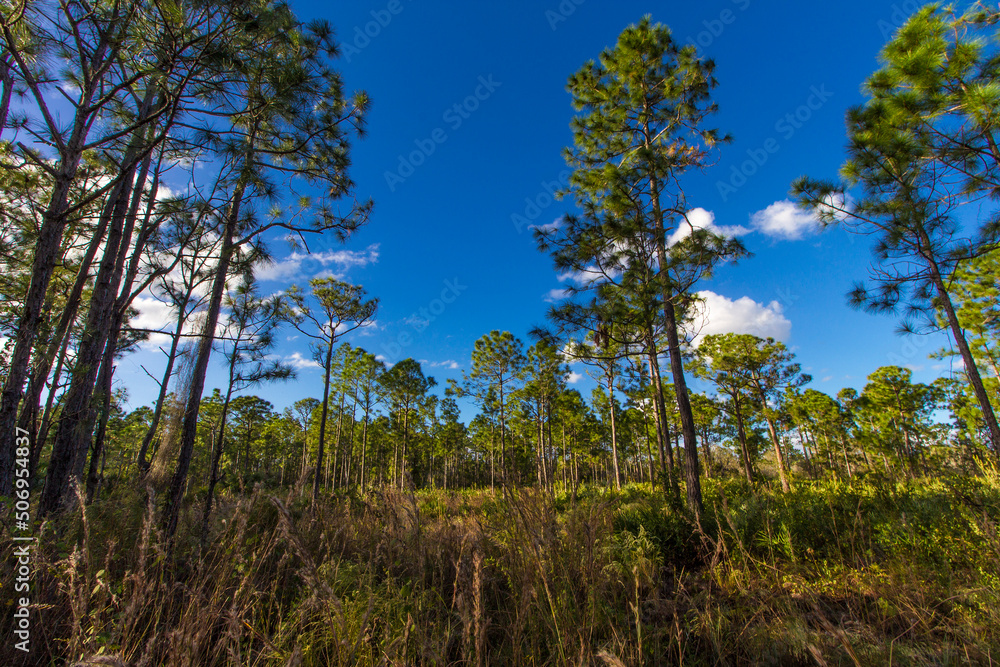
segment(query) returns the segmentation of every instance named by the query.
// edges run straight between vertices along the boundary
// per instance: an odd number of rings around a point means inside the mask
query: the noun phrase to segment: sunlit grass
[[[184,516],[172,554],[159,535],[149,502],[122,494],[42,530],[34,627],[45,629],[35,645],[36,664],[58,664],[96,655],[113,655],[132,665],[262,665],[877,664],[990,664],[1000,653],[1000,486],[995,478],[943,478],[908,482],[801,482],[787,495],[732,480],[705,483],[705,512],[699,521],[673,509],[662,494],[639,484],[614,492],[592,486],[550,496],[538,490],[401,492],[389,489],[325,499],[313,512],[295,491],[222,498],[203,552],[197,513]]]

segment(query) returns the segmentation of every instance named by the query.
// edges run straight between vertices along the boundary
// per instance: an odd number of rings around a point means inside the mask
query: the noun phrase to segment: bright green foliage
[[[860,397],[867,423],[876,429],[875,441],[883,454],[891,455],[913,475],[921,471],[927,473],[926,449],[931,423],[931,416],[942,396],[936,387],[911,382],[912,372],[908,369],[895,366],[886,366],[868,376],[868,381]]]
[[[704,394],[696,393],[691,395],[691,403],[696,427],[702,443],[702,449],[705,459],[704,469],[707,477],[712,478],[715,464],[712,453],[713,443],[717,446],[724,430],[722,420],[724,412],[721,403],[717,400]]]
[[[428,399],[428,390],[437,384],[434,378],[424,376],[420,363],[411,358],[400,361],[382,374],[378,380],[386,396],[390,411],[400,438],[395,441],[393,452],[393,468],[396,483],[402,488],[408,474],[413,474],[407,468],[411,431],[415,418]]]
[[[532,437],[537,480],[539,484],[549,489],[553,488],[553,478],[556,473],[554,449],[552,440],[551,417],[554,403],[559,395],[566,387],[566,379],[569,372],[563,355],[557,347],[544,338],[527,350],[524,363],[525,381],[524,385],[518,393],[522,407],[532,421],[533,431]]]
[[[677,403],[684,437],[688,504],[697,513],[701,508],[696,435],[683,368],[678,327],[692,286],[722,261],[746,254],[741,243],[704,229],[694,229],[687,218],[688,206],[681,181],[685,173],[710,165],[716,145],[728,139],[705,123],[717,109],[709,96],[715,85],[713,62],[700,60],[693,45],[678,46],[667,27],[646,18],[622,31],[614,48],[604,49],[598,61],[588,62],[570,78],[568,87],[578,114],[571,120],[575,145],[565,151],[567,162],[573,169],[569,190],[585,215],[568,218],[556,228],[537,231],[540,247],[551,252],[557,269],[575,273],[587,289],[611,281],[625,288],[647,314],[662,313]],[[678,232],[687,237],[671,246],[668,240]]]
[[[250,476],[262,467],[269,472],[275,453],[273,446],[278,443],[265,441],[262,437],[269,422],[273,417],[273,404],[256,396],[249,395],[236,397],[230,405],[231,414],[230,421],[235,452],[231,454],[232,463],[231,468],[233,473],[241,478],[244,485],[250,483]]]
[[[854,475],[847,444],[847,429],[852,419],[837,400],[822,392],[812,389],[806,389],[802,394],[790,390],[786,396],[786,408],[792,421],[799,429],[803,448],[808,457],[811,446],[812,453],[809,464],[814,475],[821,458],[825,458],[829,467],[836,469],[840,466],[833,462],[841,460],[837,449],[842,447],[842,456],[848,476]]]
[[[295,328],[316,342],[315,349],[318,358],[323,361],[324,388],[321,403],[316,468],[313,480],[313,498],[318,497],[322,473],[334,346],[340,336],[365,324],[374,316],[378,303],[377,299],[365,300],[366,292],[362,287],[353,285],[331,278],[318,278],[310,281],[315,302],[310,302],[294,284],[287,292],[288,302],[282,314]]]
[[[875,237],[875,263],[871,272],[873,285],[858,284],[850,294],[851,304],[875,312],[904,312],[902,329],[937,328],[943,322],[953,336],[995,452],[1000,457],[1000,429],[978,365],[956,311],[952,284],[956,270],[962,264],[994,249],[1000,238],[997,211],[988,209],[982,218],[967,221],[960,213],[960,207],[994,198],[1000,191],[1000,153],[994,137],[1000,120],[1000,88],[996,81],[998,51],[995,42],[998,13],[980,6],[961,16],[930,4],[908,20],[882,52],[882,66],[864,85],[870,100],[848,111],[848,158],[841,170],[843,184],[825,183],[802,178],[792,187],[802,204],[815,209],[826,222],[846,225],[850,230]]]
[[[736,420],[744,458],[744,471],[749,482],[752,476],[750,455],[746,440],[745,410],[750,409],[760,414],[767,425],[776,456],[779,475],[784,492],[791,490],[776,424],[778,414],[774,406],[784,391],[798,387],[812,379],[807,375],[800,374],[800,365],[793,362],[794,356],[782,343],[771,338],[764,339],[748,334],[707,334],[698,346],[692,368],[696,376],[712,381],[732,401],[732,413]]]
[[[482,406],[496,401],[498,410],[501,451],[500,467],[502,474],[507,474],[507,418],[513,393],[523,385],[524,367],[526,360],[523,350],[523,343],[509,332],[495,330],[476,341],[472,355],[472,370],[467,374],[463,374],[464,379],[462,389],[464,393],[475,398]]]

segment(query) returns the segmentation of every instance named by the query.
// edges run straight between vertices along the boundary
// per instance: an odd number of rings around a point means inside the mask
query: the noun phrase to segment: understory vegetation
[[[392,230],[404,224],[441,249],[460,242],[441,233],[442,215],[489,234],[504,199],[448,181],[432,207],[399,204],[407,214],[383,229],[414,263],[386,262],[386,281],[370,293],[348,273],[377,263],[380,246],[341,248],[371,221],[376,205],[351,178],[372,105],[367,93],[346,88],[333,24],[301,18],[281,0],[1,0],[0,5],[0,436],[0,664],[142,667],[386,665],[994,665],[1000,658],[1000,149],[1000,9],[976,3],[961,10],[929,4],[899,24],[862,88],[865,102],[848,107],[845,159],[836,178],[799,177],[775,210],[811,231],[836,226],[871,242],[870,274],[847,294],[851,307],[897,317],[901,333],[945,333],[931,379],[910,352],[876,354],[864,326],[836,342],[833,309],[811,323],[815,338],[794,343],[781,304],[792,285],[815,300],[807,273],[784,284],[771,261],[722,282],[782,296],[768,305],[704,290],[717,273],[752,257],[748,227],[714,221],[706,178],[733,137],[717,118],[715,63],[647,15],[567,78],[572,144],[562,150],[568,170],[543,196],[563,202],[553,221],[510,217],[519,233],[526,226],[557,277],[543,325],[528,324],[530,298],[501,281],[521,260],[483,236],[459,249],[518,302],[465,297],[463,318],[415,340],[468,286],[453,278],[426,308],[412,303],[428,267],[461,273]],[[746,153],[754,174],[780,146],[773,137]],[[486,182],[495,156],[474,154],[461,167]],[[825,366],[819,385],[852,380],[834,395],[813,388],[805,363]],[[708,294],[768,316],[711,313]],[[371,130],[410,170],[383,115]],[[848,375],[848,356],[892,364]],[[366,26],[384,26],[403,4],[392,0]],[[419,359],[450,344],[464,361]],[[471,216],[450,194],[462,190],[482,207]],[[510,173],[537,158],[498,134],[519,153]],[[840,271],[838,249],[821,269],[834,282]],[[420,118],[427,104],[416,99],[399,117]],[[516,183],[496,179],[495,193],[517,194]],[[433,130],[430,152],[449,135]]]
[[[94,656],[113,656],[130,665],[400,665],[913,664],[993,664],[1000,650],[1000,481],[995,470],[981,477],[960,476],[899,481],[876,478],[803,482],[787,495],[734,478],[704,484],[705,510],[698,526],[665,495],[635,483],[617,491],[591,486],[550,495],[538,490],[401,492],[394,488],[326,497],[311,509],[303,486],[278,492],[260,487],[246,495],[224,495],[205,541],[196,512],[182,515],[172,552],[155,523],[152,500],[127,490],[42,526],[38,555],[40,608],[35,664],[56,664]],[[5,568],[4,588],[13,575]]]

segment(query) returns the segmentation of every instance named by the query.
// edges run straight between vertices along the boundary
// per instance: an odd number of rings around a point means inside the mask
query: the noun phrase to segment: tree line
[[[475,342],[469,371],[437,397],[417,360],[387,366],[366,351],[343,344],[342,335],[371,322],[379,303],[359,286],[328,278],[262,297],[254,275],[271,259],[263,233],[279,230],[300,247],[344,240],[368,219],[373,202],[356,199],[349,173],[351,142],[365,133],[366,95],[347,95],[333,63],[338,51],[328,24],[299,22],[287,5],[251,0],[223,4],[133,0],[122,3],[7,4],[3,8],[0,58],[2,331],[8,339],[0,407],[0,497],[40,482],[39,514],[44,517],[74,505],[81,484],[88,502],[112,479],[141,478],[161,488],[163,526],[172,535],[188,491],[203,488],[206,522],[219,485],[300,484],[312,494],[377,485],[468,486],[652,483],[697,515],[701,510],[700,477],[730,469],[754,484],[764,461],[786,492],[801,475],[919,474],[1000,454],[997,402],[998,217],[990,205],[997,186],[995,47],[996,12],[979,7],[961,14],[930,5],[913,16],[884,48],[882,66],[864,83],[869,101],[848,111],[848,159],[837,182],[802,178],[792,186],[799,202],[824,221],[876,239],[870,281],[852,289],[850,303],[874,312],[899,313],[906,331],[948,331],[961,369],[953,379],[917,385],[903,367],[879,368],[860,393],[848,389],[833,397],[811,389],[790,351],[780,342],[737,333],[694,338],[698,286],[720,265],[750,258],[742,241],[693,224],[685,187],[714,162],[731,138],[713,125],[714,64],[646,17],[571,77],[573,143],[564,153],[572,174],[565,193],[578,212],[534,230],[540,248],[574,284],[533,333],[530,347],[509,332],[494,331]],[[279,412],[247,389],[295,375],[271,353],[278,326],[292,326],[309,339],[323,380],[318,395]],[[148,340],[164,341],[165,361],[154,404],[125,414],[112,385],[118,359]],[[169,329],[136,326],[137,303],[151,297],[168,313]],[[569,362],[584,363],[598,386],[587,400],[569,385]],[[227,385],[205,396],[209,360],[223,358]],[[479,416],[462,425],[458,403],[464,397],[479,406]],[[714,397],[691,391],[691,375],[714,387]],[[950,426],[931,419],[940,408],[952,412]],[[28,433],[29,447],[18,447],[17,433]]]
[[[388,485],[400,488],[495,488],[505,484],[575,492],[583,483],[619,488],[632,482],[660,486],[679,504],[683,469],[682,426],[676,401],[668,401],[665,422],[658,423],[646,360],[640,350],[609,363],[593,348],[575,359],[590,366],[597,381],[613,376],[611,383],[599,382],[587,398],[571,386],[567,356],[543,341],[528,348],[511,333],[495,331],[477,341],[471,369],[462,382],[450,381],[441,396],[434,394],[435,379],[425,375],[418,360],[406,359],[389,368],[368,351],[343,342],[332,352],[325,410],[320,400],[307,397],[280,411],[262,397],[247,393],[231,399],[219,388],[202,400],[191,486],[206,500],[206,522],[217,485],[243,490],[258,483],[299,489],[302,495],[364,490]],[[746,334],[707,335],[689,362],[690,372],[709,383],[715,392],[690,394],[705,476],[740,476],[753,485],[773,476],[788,491],[793,478],[916,477],[949,468],[971,474],[987,452],[964,418],[965,398],[955,380],[915,383],[908,368],[885,366],[871,374],[861,392],[847,387],[834,396],[802,386],[809,381],[783,343]],[[114,485],[140,474],[138,447],[154,427],[152,407],[143,406],[127,413],[114,400],[103,467]],[[458,398],[471,397],[482,410],[468,425],[462,423]],[[160,456],[162,440],[153,446],[154,466],[169,470],[173,455]],[[950,423],[934,418],[939,410],[949,411]],[[178,413],[177,398],[171,394],[167,403]],[[665,435],[660,449],[657,433]]]
[[[73,504],[78,480],[94,485],[110,414],[115,361],[148,334],[167,334],[173,339],[161,385],[165,388],[187,340],[183,418],[177,430],[177,451],[164,510],[164,526],[173,533],[193,456],[205,376],[216,339],[240,346],[219,333],[231,286],[268,255],[264,232],[283,230],[301,242],[344,238],[366,221],[372,202],[354,199],[349,171],[351,139],[362,134],[368,101],[364,94],[347,95],[332,62],[337,53],[330,26],[322,22],[301,23],[286,4],[261,1],[215,3],[130,0],[123,2],[8,3],[3,6],[2,94],[3,270],[4,331],[10,337],[0,411],[0,496],[13,493],[15,465],[33,478],[45,472],[38,508],[43,517]],[[147,291],[157,294],[178,324],[172,332],[141,330],[130,325],[136,300]],[[29,452],[15,446],[17,432],[29,434]],[[167,185],[189,182],[183,193]]]

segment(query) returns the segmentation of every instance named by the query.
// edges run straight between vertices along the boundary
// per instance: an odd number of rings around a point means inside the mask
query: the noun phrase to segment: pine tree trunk
[[[235,248],[236,229],[240,218],[239,214],[244,188],[238,187],[225,222],[218,264],[215,271],[209,305],[197,350],[184,410],[177,467],[171,481],[164,516],[165,535],[172,539],[176,528],[196,439],[201,400],[216,330],[219,320],[230,265]]]
[[[92,102],[97,90],[97,81],[87,80],[83,84],[70,136],[56,163],[49,202],[43,216],[34,250],[30,280],[16,328],[15,343],[10,355],[7,378],[0,396],[0,496],[12,496],[17,415],[29,369],[31,354],[43,320],[43,308],[51,277],[59,258],[64,232],[69,216],[69,193],[82,159],[88,133],[94,120]],[[110,47],[108,41],[102,39],[95,49],[91,61],[99,72]],[[30,86],[37,97],[41,96],[39,85],[35,82]]]
[[[180,317],[171,340],[171,346],[168,354],[166,367],[162,377],[149,428],[143,438],[137,458],[137,462],[140,475],[144,475],[148,472],[150,464],[146,456],[156,434],[162,415],[163,409],[168,392],[170,380],[173,374],[173,370],[176,360],[181,336],[186,318]]]
[[[1000,426],[979,372],[978,366],[972,353],[937,264],[930,258],[929,263],[940,306],[944,310],[950,331],[963,360],[967,377],[976,397],[991,442],[991,446],[995,457],[1000,461]],[[929,239],[925,240],[929,248]]]
[[[773,420],[770,416],[766,416],[765,419],[775,452],[776,456],[776,461],[783,493],[789,493],[791,489],[790,483],[788,477],[777,431]]]
[[[752,468],[742,412],[742,406],[736,394],[733,396],[737,426],[737,432],[740,443],[743,462],[743,466],[746,480],[749,484],[753,484],[753,477]]]
[[[679,499],[679,489],[676,484],[673,474],[673,463],[672,448],[667,435],[666,422],[666,408],[656,346],[652,328],[648,326],[646,334],[647,352],[653,389],[654,409],[654,417],[659,454],[659,458],[665,493],[673,493],[675,497]]]
[[[614,398],[614,374],[609,372],[608,377],[609,405],[611,433],[611,438],[613,462],[614,484],[616,490],[621,490],[621,484],[617,444],[617,439]]]
[[[316,464],[313,482],[312,501],[314,505],[318,499],[322,473],[325,433],[328,411],[328,403],[330,387],[330,378],[332,367],[333,339],[326,341],[327,351],[324,366],[324,386],[321,407],[321,412]]]
[[[114,317],[114,310],[132,230],[126,223],[130,192],[132,180],[131,176],[123,178],[113,190],[104,213],[110,220],[103,256],[95,279],[85,329],[78,347],[76,362],[69,389],[65,397],[39,506],[40,515],[45,517],[72,502],[75,484],[81,480],[92,438],[95,417],[92,401],[96,387],[97,375],[106,346],[115,344],[110,339],[110,322]]]

